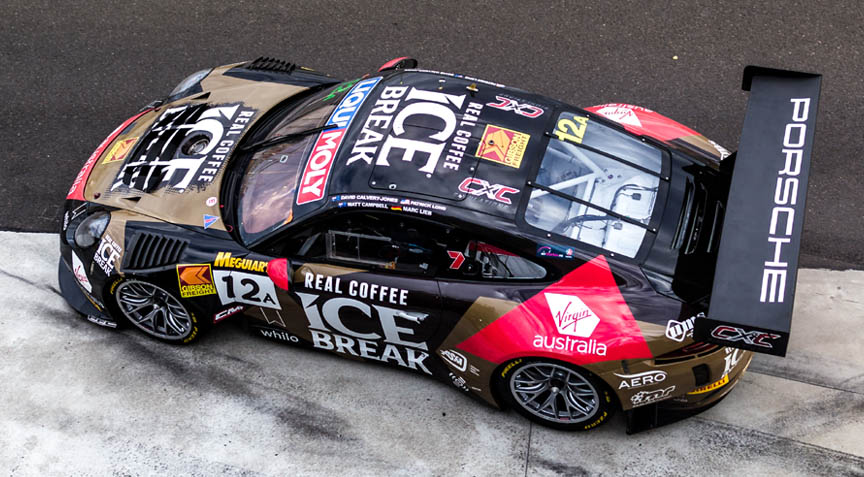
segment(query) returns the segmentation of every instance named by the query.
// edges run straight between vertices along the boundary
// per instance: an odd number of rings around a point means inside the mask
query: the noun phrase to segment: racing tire
[[[593,375],[566,363],[545,359],[525,359],[512,360],[502,367],[497,382],[499,395],[514,409],[529,420],[547,427],[570,431],[588,431],[609,420],[615,409],[615,401],[607,386]]]
[[[115,281],[110,289],[111,301],[116,315],[147,335],[165,343],[181,345],[195,342],[204,331],[204,324],[200,322],[194,313],[170,292],[150,282],[134,278]]]

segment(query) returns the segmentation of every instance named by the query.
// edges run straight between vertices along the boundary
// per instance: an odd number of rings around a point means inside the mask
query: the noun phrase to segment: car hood
[[[240,141],[269,110],[286,99],[308,89],[308,85],[289,84],[285,82],[267,81],[236,73],[242,69],[242,65],[229,65],[214,69],[201,83],[199,92],[148,111],[123,129],[98,157],[87,180],[83,196],[85,200],[134,212],[181,225],[225,230],[221,217],[220,190],[227,166]]]

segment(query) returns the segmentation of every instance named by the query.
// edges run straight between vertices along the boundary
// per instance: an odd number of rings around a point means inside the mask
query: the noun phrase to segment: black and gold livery
[[[629,432],[645,429],[703,410],[725,397],[742,375],[760,345],[772,345],[772,328],[754,318],[733,323],[713,321],[712,289],[719,294],[730,273],[714,275],[718,254],[731,254],[724,231],[737,220],[726,210],[737,167],[721,146],[665,117],[632,105],[607,105],[585,109],[474,77],[417,69],[415,60],[400,58],[359,79],[344,82],[283,61],[261,58],[194,74],[164,100],[154,102],[115,130],[88,159],[67,197],[61,236],[60,284],[67,301],[94,323],[113,328],[129,325],[167,343],[188,344],[227,319],[244,319],[251,332],[273,340],[330,351],[351,359],[382,362],[429,375],[494,406],[510,406],[536,422],[562,429],[589,430],[606,421],[617,409],[627,412]],[[795,226],[787,209],[803,203],[812,136],[819,89],[805,101],[797,96],[787,105],[774,94],[770,99],[793,125],[777,144],[802,144],[779,174],[787,202],[768,207],[767,240],[785,240],[782,258],[797,254],[797,239]],[[755,77],[785,78],[794,97],[797,76],[760,69]],[[794,260],[784,275],[794,282]]]

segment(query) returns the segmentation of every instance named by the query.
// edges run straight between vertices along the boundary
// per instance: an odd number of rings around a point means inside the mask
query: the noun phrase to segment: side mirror
[[[289,272],[290,268],[290,264],[286,258],[278,258],[268,262],[267,269],[267,274],[277,287],[286,291],[289,289],[290,279]]]
[[[416,68],[419,64],[417,60],[413,58],[407,57],[398,57],[400,58],[395,58],[385,63],[380,67],[379,66],[378,72],[383,72],[389,70],[412,68]]]
[[[475,260],[469,258],[463,266],[460,271],[463,276],[473,277],[479,274],[481,267],[479,263]]]

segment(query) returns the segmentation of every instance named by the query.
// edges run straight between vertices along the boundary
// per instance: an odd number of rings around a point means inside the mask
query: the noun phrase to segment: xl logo
[[[731,342],[735,342],[742,341],[747,344],[765,348],[773,348],[773,344],[765,342],[765,340],[772,340],[782,337],[778,334],[762,332],[756,330],[746,331],[740,328],[723,325],[716,327],[711,333],[711,337]]]
[[[522,116],[530,118],[536,118],[540,116],[544,113],[544,109],[533,105],[520,103],[512,99],[500,96],[495,96],[499,103],[486,103],[487,106],[507,111],[511,111]]]
[[[487,181],[479,178],[470,177],[463,180],[458,187],[459,191],[475,196],[484,196],[489,199],[505,204],[510,205],[512,202],[510,198],[506,197],[507,194],[517,194],[521,190],[499,184],[491,184]]]
[[[545,297],[559,333],[562,334],[586,338],[590,337],[600,320],[584,302],[578,296],[565,295],[550,293],[544,293]]]

